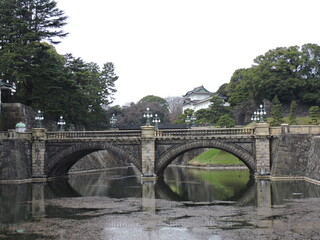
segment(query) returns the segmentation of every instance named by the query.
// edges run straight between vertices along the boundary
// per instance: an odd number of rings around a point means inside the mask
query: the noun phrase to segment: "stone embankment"
[[[19,139],[0,139],[0,180],[21,180],[30,178],[31,174],[31,141],[26,141]]]
[[[274,178],[304,178],[311,181],[315,180],[320,182],[320,136],[316,136],[308,134],[283,134],[278,136],[271,139],[271,153],[272,157],[271,170],[271,176]]]

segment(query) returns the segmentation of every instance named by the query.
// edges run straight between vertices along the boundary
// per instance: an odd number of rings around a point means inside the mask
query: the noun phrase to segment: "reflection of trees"
[[[114,169],[101,173],[83,175],[72,175],[69,180],[56,181],[43,184],[39,189],[43,191],[44,185],[44,199],[50,199],[65,197],[98,196],[118,197],[121,198],[134,197],[141,198],[141,186],[140,179],[132,172],[132,168],[124,168],[122,169]],[[165,173],[164,179],[159,179],[156,184],[156,198],[166,199],[174,201],[190,201],[207,202],[219,200],[218,189],[213,186],[214,183],[203,179],[184,168],[178,167],[168,167]],[[27,184],[0,185],[0,229],[4,229],[8,224],[12,226],[20,223],[28,221],[33,217],[32,212],[32,207],[37,205],[37,203],[33,204],[32,200],[35,195],[40,197],[35,199],[41,204],[41,194],[36,194],[39,184]],[[281,205],[285,199],[313,197],[311,198],[320,198],[320,186],[315,185],[304,181],[270,181],[271,189],[270,193],[273,205]],[[236,201],[235,206],[257,206],[257,188],[254,179],[250,178],[247,183],[235,186],[234,194],[223,200],[230,201]],[[58,217],[75,218],[77,214],[88,211],[87,209],[68,209],[47,205],[45,208],[45,215],[52,217]],[[203,176],[207,170],[201,170]]]
[[[161,178],[157,180],[156,189],[156,198],[159,199],[164,199],[176,201],[181,201],[183,200],[179,194],[178,194],[171,189],[165,182],[163,178]]]
[[[214,171],[199,170],[176,167],[171,167],[166,170],[165,175],[166,183],[171,187],[169,188],[184,200],[199,201],[213,201],[217,200],[232,201],[237,201],[245,195],[249,188],[253,184],[248,171],[247,177],[238,176],[239,171],[222,171],[218,172]],[[241,178],[240,180],[236,178]]]
[[[246,188],[243,188],[239,193],[239,197],[236,203],[237,206],[255,206],[257,205],[256,188],[257,190],[255,181],[253,177],[252,176],[246,185]]]
[[[11,184],[9,185],[1,185],[0,188],[0,224],[10,224],[22,222],[30,218],[30,214],[31,208],[30,204],[28,204],[31,200],[31,184]]]

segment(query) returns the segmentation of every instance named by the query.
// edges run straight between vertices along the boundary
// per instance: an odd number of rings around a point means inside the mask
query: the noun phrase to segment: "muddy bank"
[[[35,218],[34,222],[24,223],[0,235],[0,240],[7,239],[57,239],[80,240],[142,239],[162,239],[229,240],[285,239],[307,239],[311,240],[320,239],[320,203],[319,199],[299,199],[287,201],[282,205],[267,207],[239,207],[233,202],[224,202],[220,201],[195,203],[191,202],[176,202],[159,199],[150,199],[132,198],[120,199],[104,197],[85,197],[80,198],[64,198],[45,201],[46,215],[40,218]]]

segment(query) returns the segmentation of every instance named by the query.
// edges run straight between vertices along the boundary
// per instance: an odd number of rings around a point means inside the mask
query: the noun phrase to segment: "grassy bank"
[[[216,149],[211,149],[199,155],[195,158],[188,162],[188,165],[199,166],[209,166],[207,165],[214,166],[235,166],[244,165],[238,158],[233,155],[222,150]]]

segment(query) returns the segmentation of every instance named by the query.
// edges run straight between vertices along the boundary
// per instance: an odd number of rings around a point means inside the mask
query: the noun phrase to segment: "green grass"
[[[191,177],[190,179],[194,179],[194,178],[203,182],[205,187],[208,187],[214,191],[214,196],[211,197],[216,200],[231,200],[247,187],[247,184],[250,179],[250,172],[247,170],[222,170],[224,171],[216,170],[203,170],[192,168],[188,169],[186,174]],[[176,193],[182,197],[185,193],[186,189],[183,189],[182,185],[170,182],[168,185],[172,191]]]
[[[250,179],[250,171],[237,170],[211,171],[206,172],[195,169],[190,169],[189,172],[194,176],[214,186],[215,192],[215,197],[222,200],[226,200],[236,195],[236,192],[240,192],[242,189],[246,188],[246,185]]]
[[[188,162],[188,165],[205,166],[209,165],[216,166],[225,166],[244,165],[237,157],[233,155],[222,150],[216,149],[211,149],[199,155],[195,158]]]

